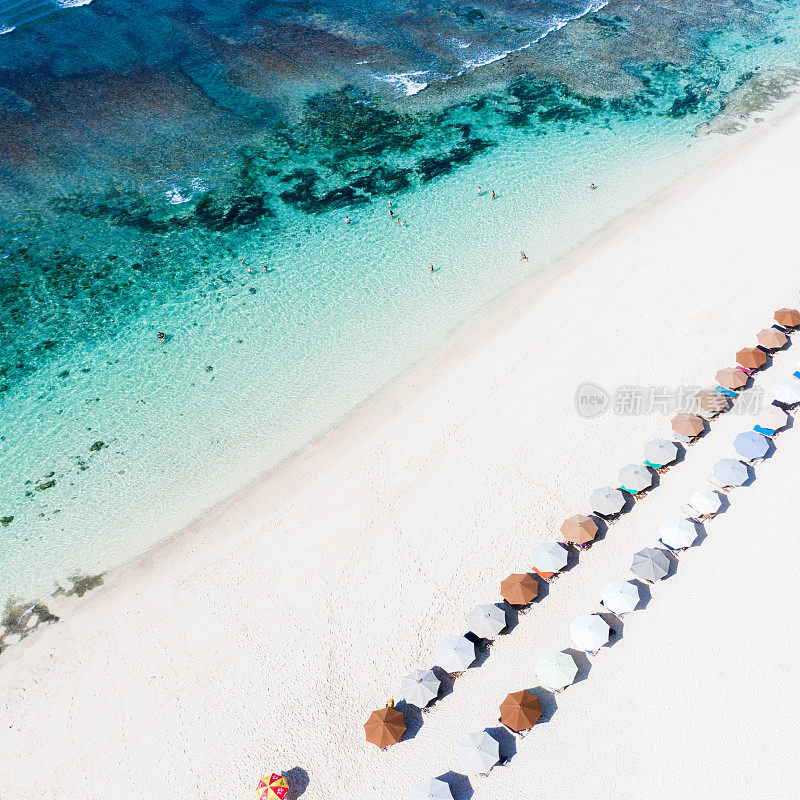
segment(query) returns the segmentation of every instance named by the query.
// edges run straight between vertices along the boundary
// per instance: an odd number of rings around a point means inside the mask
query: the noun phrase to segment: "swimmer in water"
[[[164,342],[166,338],[166,334],[163,332],[159,331],[157,334],[157,338],[158,338],[160,342]]]
[[[523,251],[521,251],[521,260],[528,260],[528,258],[525,252]]]
[[[351,219],[348,215],[346,218],[345,216],[345,222],[346,224],[350,224],[351,223]]]
[[[493,189],[491,193],[491,198],[494,200],[496,197],[495,191]]]

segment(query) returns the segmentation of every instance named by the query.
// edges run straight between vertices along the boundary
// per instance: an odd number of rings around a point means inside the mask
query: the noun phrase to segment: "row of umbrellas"
[[[679,450],[673,441],[658,438],[645,445],[643,464],[630,464],[619,471],[620,488],[605,486],[593,491],[589,501],[594,514],[613,516],[621,512],[626,502],[624,492],[635,495],[651,487],[653,478],[647,467],[659,469],[675,461]],[[486,773],[499,761],[499,742],[485,730],[467,735],[457,746],[457,761],[467,774]],[[788,414],[774,405],[762,411],[754,430],[739,434],[733,442],[737,455],[748,461],[765,457],[770,443],[760,428],[774,432],[787,424]],[[500,706],[501,722],[516,733],[534,726],[542,714],[539,698],[525,690],[509,694]],[[572,684],[578,673],[578,666],[569,652],[555,651],[542,656],[536,666],[536,676],[542,686],[557,692]],[[614,633],[600,613],[583,614],[570,624],[570,639],[576,648],[595,654]],[[636,610],[641,598],[638,584],[627,579],[609,582],[600,595],[601,606],[616,616]],[[468,667],[475,659],[474,643],[462,635],[445,638],[436,648],[437,664],[452,673]],[[663,550],[647,547],[634,554],[630,571],[644,582],[652,583],[667,577],[671,564]],[[496,604],[478,605],[468,616],[469,629],[474,635],[488,639],[496,637],[507,625],[505,610]],[[403,694],[408,703],[423,707],[438,695],[440,683],[433,670],[416,670],[403,680]],[[547,580],[567,566],[567,549],[558,542],[544,542],[534,547],[530,555],[533,571]],[[737,362],[748,371],[766,364],[766,350],[779,349],[788,341],[784,331],[774,328],[762,330],[756,337],[761,348],[746,348],[737,353]],[[672,551],[692,547],[699,533],[693,519],[671,518],[664,521],[659,530],[659,542]],[[529,573],[514,573],[501,582],[501,594],[510,605],[527,605],[538,596],[538,584]],[[593,540],[599,529],[592,517],[578,514],[566,519],[560,529],[566,544],[584,545]],[[743,485],[750,477],[746,465],[737,459],[725,458],[715,464],[711,480],[723,487]],[[711,516],[719,511],[722,501],[716,491],[697,490],[690,497],[684,509],[696,517]],[[430,779],[415,786],[409,800],[454,800],[448,783],[439,779]],[[673,432],[690,440],[704,431],[704,420],[697,414],[678,414],[672,421]],[[694,396],[700,410],[711,416],[720,412],[728,403],[724,393],[705,389]],[[715,375],[720,386],[733,392],[746,386],[747,374],[739,368],[724,368]],[[796,380],[776,386],[774,399],[788,405],[800,404],[800,370],[794,376]],[[800,311],[782,308],[774,316],[779,325],[794,327],[800,325]]]

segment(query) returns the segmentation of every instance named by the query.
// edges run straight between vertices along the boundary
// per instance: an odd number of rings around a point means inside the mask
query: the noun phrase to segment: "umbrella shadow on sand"
[[[652,598],[652,594],[650,585],[643,581],[638,579],[632,579],[630,582],[637,586],[639,592],[640,600],[635,609],[636,610],[643,610],[647,608]]]
[[[572,657],[578,667],[578,671],[572,684],[580,683],[587,678],[592,667],[591,661],[585,652],[572,648],[568,648],[563,651]]]
[[[613,634],[604,646],[607,650],[616,645],[623,638],[624,624],[621,618],[609,612],[597,613],[609,626]]]
[[[438,779],[448,784],[452,793],[454,800],[469,800],[474,796],[474,791],[468,777],[460,773],[457,773],[451,770],[439,776]]]
[[[402,737],[402,741],[408,741],[414,738],[423,726],[425,721],[423,717],[423,710],[414,705],[408,703],[404,700],[400,700],[395,707],[403,714],[406,730]],[[430,705],[425,708],[430,708]]]
[[[499,742],[500,766],[506,765],[516,754],[517,750],[516,737],[504,726],[499,726],[485,729],[487,733]]]
[[[666,576],[665,576],[660,580],[665,581],[676,575],[679,563],[678,557],[671,551],[665,547],[656,548],[665,555],[670,565]]]
[[[550,721],[558,709],[555,693],[540,686],[528,689],[527,691],[539,698],[542,714],[537,721],[536,726],[537,727]]]
[[[287,781],[289,788],[287,796],[287,800],[294,800],[302,795],[308,787],[310,782],[309,776],[306,770],[300,767],[294,767],[281,773]]]

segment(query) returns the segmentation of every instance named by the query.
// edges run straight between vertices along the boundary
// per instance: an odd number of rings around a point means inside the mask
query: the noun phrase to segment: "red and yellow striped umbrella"
[[[260,782],[256,790],[256,797],[260,800],[285,800],[288,794],[288,784],[286,779],[281,775],[274,773],[268,777],[264,777]]]

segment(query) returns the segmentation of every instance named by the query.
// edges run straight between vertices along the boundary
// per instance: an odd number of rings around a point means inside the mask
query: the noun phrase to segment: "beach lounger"
[[[759,425],[755,425],[753,428],[755,431],[767,436],[774,436],[777,431],[769,429],[763,427]]]
[[[718,385],[716,388],[716,391],[726,396],[734,399],[738,397],[738,394],[734,391]]]

